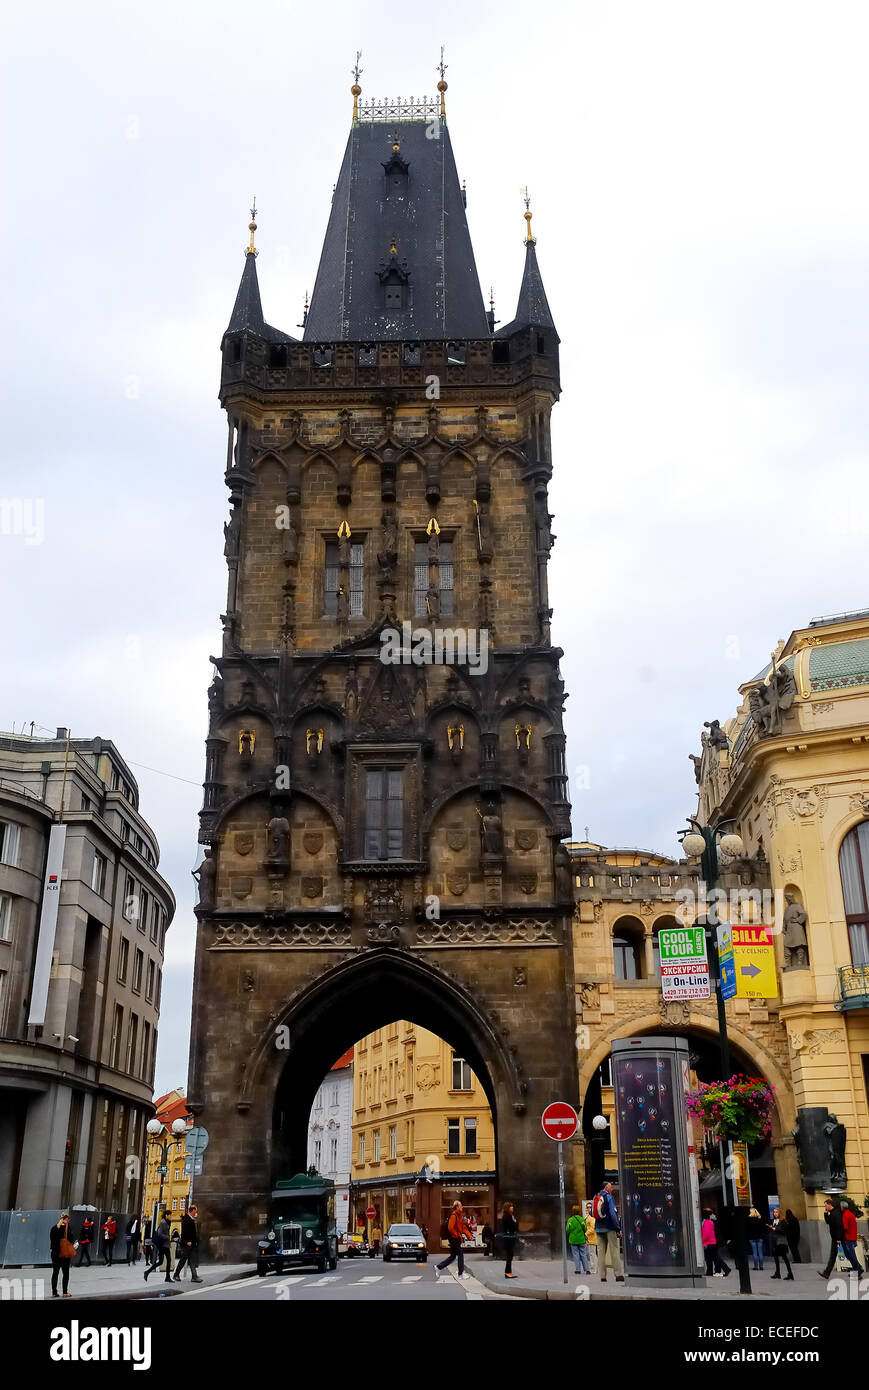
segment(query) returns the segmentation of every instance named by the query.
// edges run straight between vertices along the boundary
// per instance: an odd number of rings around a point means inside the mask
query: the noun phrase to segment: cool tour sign
[[[710,997],[710,981],[704,929],[696,926],[676,929],[661,929],[658,935],[660,959],[662,994],[664,1001],[695,999],[705,999]]]

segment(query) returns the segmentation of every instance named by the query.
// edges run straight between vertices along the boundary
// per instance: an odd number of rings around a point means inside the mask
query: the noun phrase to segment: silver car
[[[427,1252],[425,1239],[421,1228],[414,1224],[391,1224],[382,1242],[382,1249],[384,1262],[404,1257],[412,1258],[418,1262],[427,1262]]]

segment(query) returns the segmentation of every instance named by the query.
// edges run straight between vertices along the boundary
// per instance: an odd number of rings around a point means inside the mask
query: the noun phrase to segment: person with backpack
[[[104,1255],[104,1264],[111,1268],[113,1260],[113,1253],[114,1245],[117,1233],[117,1225],[111,1213],[101,1227],[104,1243],[103,1251]]]
[[[592,1211],[595,1221],[595,1229],[599,1251],[598,1264],[601,1282],[606,1282],[606,1268],[608,1260],[617,1282],[625,1282],[619,1244],[621,1227],[613,1195],[613,1184],[607,1180],[593,1200]]]
[[[453,1204],[452,1210],[447,1225],[448,1242],[450,1254],[445,1260],[434,1266],[435,1277],[454,1260],[458,1260],[458,1278],[463,1279],[471,1277],[464,1272],[464,1257],[462,1247],[463,1238],[470,1238],[471,1233],[463,1214],[462,1203],[457,1200]]]
[[[587,1246],[586,1224],[579,1206],[574,1206],[566,1224],[566,1232],[577,1275],[590,1273]]]

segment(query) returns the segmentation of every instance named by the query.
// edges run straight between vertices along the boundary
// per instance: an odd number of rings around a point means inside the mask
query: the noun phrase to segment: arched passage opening
[[[798,1216],[805,1215],[802,1192],[794,1162],[777,1143],[794,1125],[793,1101],[777,1068],[732,1027],[728,1034],[733,1072],[764,1077],[774,1085],[778,1105],[773,1113],[771,1139],[751,1146],[749,1153],[753,1203],[765,1213],[767,1196],[777,1195],[782,1206],[791,1206]],[[586,1141],[586,1181],[588,1194],[597,1191],[606,1177],[618,1182],[616,1139],[619,1105],[612,1086],[610,1040],[596,1048],[586,1067],[583,1088],[582,1128]],[[719,1035],[710,1018],[698,1017],[676,1031],[689,1042],[692,1085],[720,1078]],[[714,1206],[720,1204],[722,1188],[717,1144],[699,1130],[694,1134],[702,1203]],[[631,1028],[615,1031],[612,1036],[673,1036],[674,1029],[644,1020],[637,1020]],[[606,1130],[594,1131],[593,1118],[601,1114],[609,1121]]]

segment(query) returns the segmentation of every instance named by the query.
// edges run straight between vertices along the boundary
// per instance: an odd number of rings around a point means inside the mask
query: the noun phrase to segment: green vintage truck
[[[331,1180],[300,1172],[290,1179],[278,1181],[271,1193],[267,1231],[257,1245],[257,1272],[260,1277],[273,1271],[279,1273],[289,1267],[314,1266],[320,1273],[337,1267],[337,1236],[335,1216],[335,1184]]]

